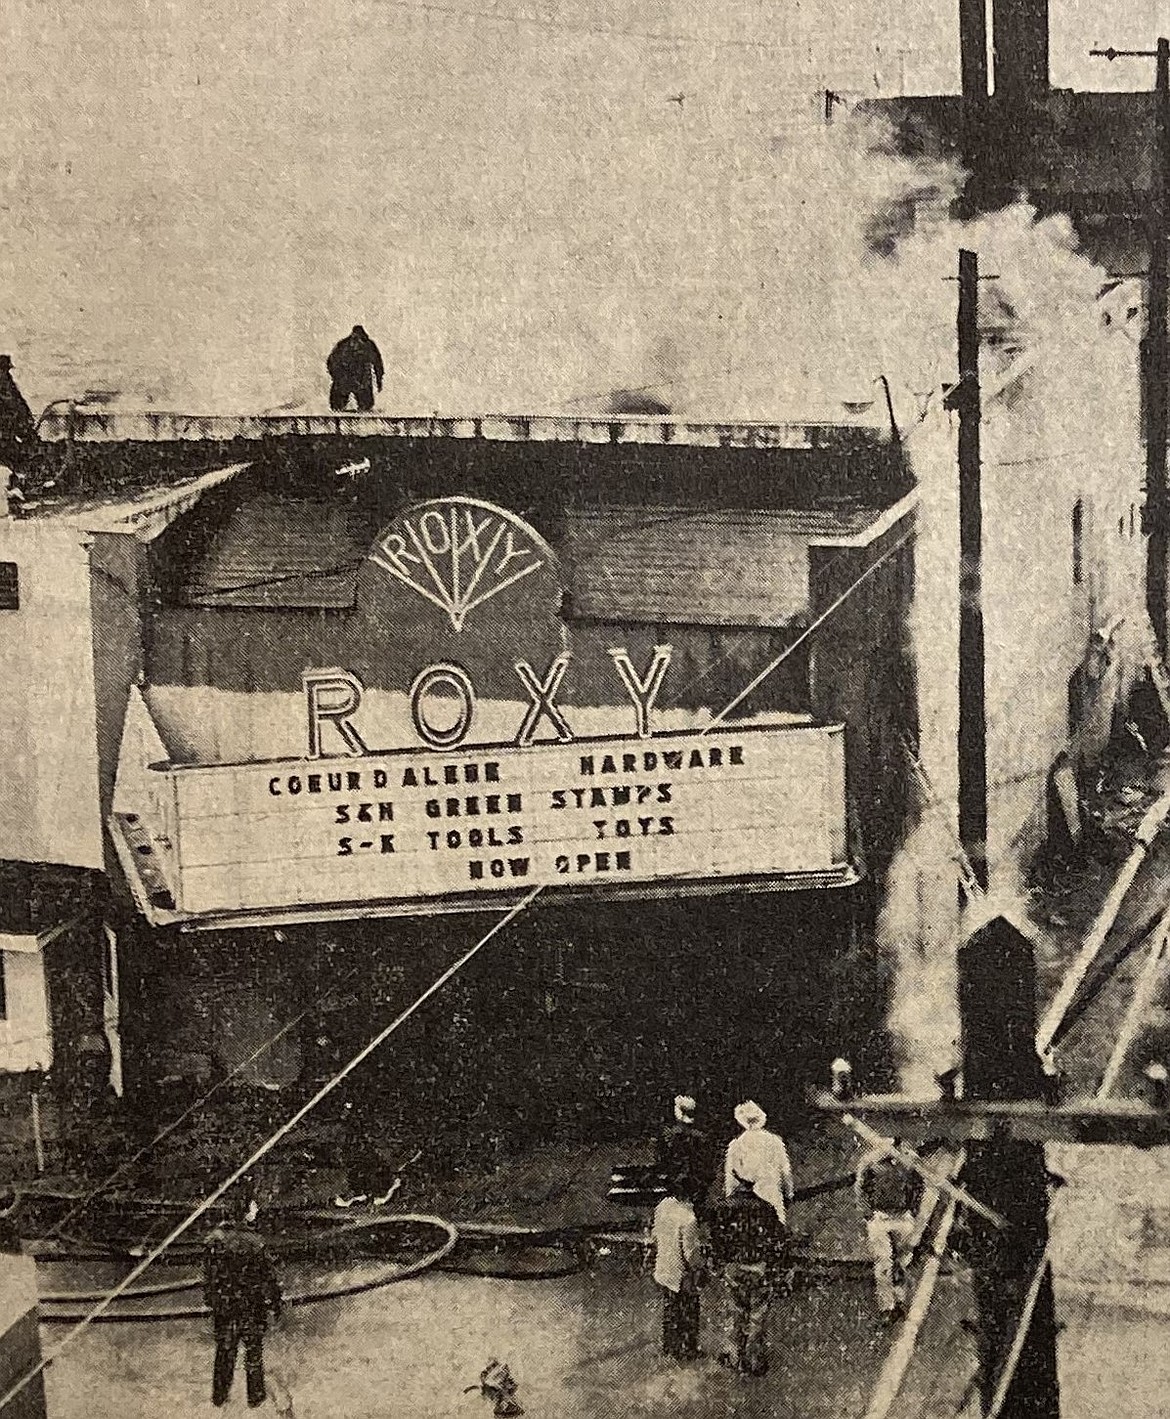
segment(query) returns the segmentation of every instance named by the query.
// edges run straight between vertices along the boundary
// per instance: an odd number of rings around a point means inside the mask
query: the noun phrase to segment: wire
[[[715,728],[769,677],[791,654],[838,610],[850,596],[908,542],[914,536],[916,529],[913,525],[870,565],[776,657],[753,678],[743,690],[699,732],[704,735]]]
[[[688,691],[733,658],[741,646],[749,639],[768,633],[774,636],[782,627],[749,626],[738,632],[731,645],[700,672],[682,685],[670,699],[662,702],[661,709],[674,708]],[[801,633],[760,676],[760,682],[770,674],[837,608],[839,601],[805,629]],[[848,549],[841,549],[826,562],[824,571],[832,571],[848,554]],[[841,602],[881,563],[884,557],[866,571],[858,581],[842,595]],[[715,632],[726,628],[706,626],[699,629]],[[718,723],[717,719],[700,732],[704,732]],[[758,687],[754,683],[744,694]],[[886,557],[898,548],[889,548]],[[691,516],[689,509],[685,516]],[[913,533],[912,528],[907,536]]]
[[[925,766],[918,757],[915,748],[903,736],[903,746],[912,759],[928,791],[928,796],[923,799],[921,806],[924,812],[939,807],[954,807],[958,799],[953,795],[944,797],[931,782]],[[1028,675],[1021,676],[1006,699],[998,707],[995,715],[988,725],[989,731],[1000,727],[1005,716],[1023,690],[1034,690],[1037,667],[1033,666]],[[987,788],[989,792],[1030,782],[1048,775],[1051,766],[1046,766],[989,781]],[[1060,643],[1039,669],[1048,670],[1068,652],[1083,642],[1084,638],[1074,636]],[[1027,821],[1005,849],[1009,853],[1028,829]],[[955,838],[953,825],[946,819],[951,836]],[[993,871],[1000,863],[989,863],[989,870]]]
[[[381,1031],[202,1201],[159,1243],[90,1311],[68,1331],[59,1343],[0,1397],[1,1412],[76,1339],[96,1320],[227,1192],[260,1161],[351,1073],[486,946],[489,941],[526,910],[544,888],[542,884],[534,888],[516,903],[470,948],[449,967],[409,1006]]]
[[[362,566],[364,557],[322,568],[301,570],[279,574],[227,586],[204,588],[196,586],[187,589],[185,595],[192,600],[237,594],[242,592],[270,587],[293,581],[308,580],[357,572]]]
[[[1081,458],[1100,450],[1090,450],[1083,448],[1063,450],[1053,453],[1008,460],[990,460],[984,466],[991,467],[1004,467],[1029,466],[1040,464],[1049,464],[1073,458]]]
[[[948,835],[957,850],[956,857],[961,885],[969,902],[973,902],[983,897],[984,893],[965,847],[954,823],[948,814],[943,819]],[[919,782],[920,790],[925,787],[926,795],[921,795],[920,810],[924,816],[933,809],[942,805],[942,799],[935,788],[928,772],[906,735],[900,735],[900,741]],[[988,785],[989,789],[999,785]]]

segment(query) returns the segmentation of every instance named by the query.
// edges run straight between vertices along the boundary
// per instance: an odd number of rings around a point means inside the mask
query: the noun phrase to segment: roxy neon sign
[[[398,518],[393,527],[382,534],[371,553],[372,562],[448,615],[453,629],[460,633],[469,612],[536,572],[553,560],[553,553],[535,531],[509,511],[471,498],[458,497],[420,504]]]
[[[415,678],[408,698],[413,728],[422,742],[434,748],[451,749],[465,741],[474,724],[477,698],[474,683],[464,667],[446,662],[425,667]],[[316,669],[303,673],[307,715],[308,756],[315,759],[333,756],[337,739],[351,757],[370,753],[356,722],[365,690],[357,675],[342,669]],[[527,661],[514,662],[514,672],[528,702],[515,732],[514,743],[521,748],[532,744],[544,723],[559,743],[570,743],[576,738],[557,697],[572,657],[563,651],[540,673]],[[651,716],[671,661],[672,646],[657,645],[644,671],[638,672],[624,646],[607,651],[634,709],[637,737],[651,738]],[[436,715],[436,701],[442,699],[446,711],[442,720]]]

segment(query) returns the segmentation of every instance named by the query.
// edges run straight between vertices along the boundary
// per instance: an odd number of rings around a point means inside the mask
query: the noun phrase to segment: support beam
[[[1167,495],[1167,446],[1170,416],[1170,332],[1168,328],[1168,285],[1167,178],[1170,165],[1170,40],[1159,38],[1156,53],[1155,137],[1149,206],[1149,265],[1146,331],[1142,345],[1146,424],[1147,602],[1158,646],[1164,660],[1168,650],[1168,553],[1170,549],[1170,507]]]
[[[962,158],[965,166],[975,175],[980,171],[989,87],[988,58],[987,0],[960,0],[959,11],[962,111]]]
[[[859,1096],[845,1103],[832,1097],[827,1091],[815,1091],[811,1102],[826,1112],[862,1119],[888,1136],[945,1143],[959,1143],[998,1140],[1031,1143],[1115,1144],[1142,1148],[1170,1146],[1170,1115],[1141,1101],[1124,1099],[1074,1101],[1050,1107],[1039,1101],[996,1102],[923,1100],[902,1095]]]

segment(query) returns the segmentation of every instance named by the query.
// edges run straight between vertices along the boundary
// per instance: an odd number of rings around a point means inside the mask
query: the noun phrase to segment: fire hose
[[[446,1260],[460,1241],[457,1227],[444,1219],[427,1214],[402,1213],[358,1222],[347,1222],[325,1232],[318,1241],[335,1246],[341,1235],[363,1240],[375,1231],[398,1226],[420,1226],[438,1231],[442,1236],[441,1243],[411,1262],[383,1262],[375,1274],[287,1292],[284,1304],[299,1306],[366,1292],[416,1276]],[[70,1310],[66,1307],[100,1301],[108,1294],[106,1289],[98,1291],[50,1293],[40,1296],[41,1320],[48,1323],[76,1323],[88,1314],[88,1309]],[[201,1318],[210,1314],[206,1306],[199,1304],[156,1310],[111,1309],[95,1319],[98,1323],[137,1322]],[[126,1291],[119,1301],[133,1302],[200,1289],[203,1278],[190,1276],[173,1281],[135,1287]],[[276,1254],[312,1250],[306,1237],[287,1242],[275,1241],[270,1248]],[[110,1250],[109,1260],[127,1260],[129,1253]]]
[[[367,1255],[362,1260],[375,1272],[288,1291],[286,1304],[302,1306],[378,1289],[435,1269],[470,1276],[506,1280],[551,1280],[576,1274],[588,1266],[590,1246],[647,1245],[648,1238],[638,1230],[615,1232],[598,1227],[541,1228],[485,1225],[461,1227],[432,1214],[406,1213],[343,1221],[318,1211],[306,1210],[295,1215],[307,1223],[323,1223],[294,1237],[274,1237],[268,1247],[276,1257],[310,1259],[322,1251],[357,1253],[379,1235],[398,1227],[425,1227],[441,1233],[440,1243],[412,1262],[390,1261]],[[202,1303],[151,1308],[150,1301],[200,1289],[202,1276],[188,1274],[177,1279],[136,1285],[120,1295],[118,1306],[95,1318],[97,1323],[139,1322],[203,1318],[209,1313]],[[43,1293],[40,1298],[42,1322],[53,1324],[76,1323],[88,1313],[84,1307],[104,1299],[108,1289]],[[80,1260],[125,1263],[133,1258],[135,1247],[113,1243],[102,1249],[82,1243],[79,1247],[57,1248],[34,1255],[41,1263]],[[852,1174],[828,1179],[798,1190],[794,1202],[852,1185]],[[799,1258],[805,1266],[816,1265],[815,1257]],[[186,1263],[194,1262],[198,1249],[191,1247]]]

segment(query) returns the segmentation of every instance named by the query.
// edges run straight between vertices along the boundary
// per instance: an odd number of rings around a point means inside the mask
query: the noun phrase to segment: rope
[[[323,1086],[200,1203],[159,1243],[90,1311],[67,1332],[60,1342],[29,1371],[18,1379],[0,1399],[0,1413],[76,1339],[99,1317],[176,1241],[350,1074],[472,959],[487,943],[531,904],[544,888],[537,885],[503,916],[467,951]]]
[[[754,691],[857,590],[914,536],[916,529],[912,526],[858,576],[855,581],[806,627],[791,644],[758,673],[738,695],[699,732],[704,734],[716,727],[732,713]]]

